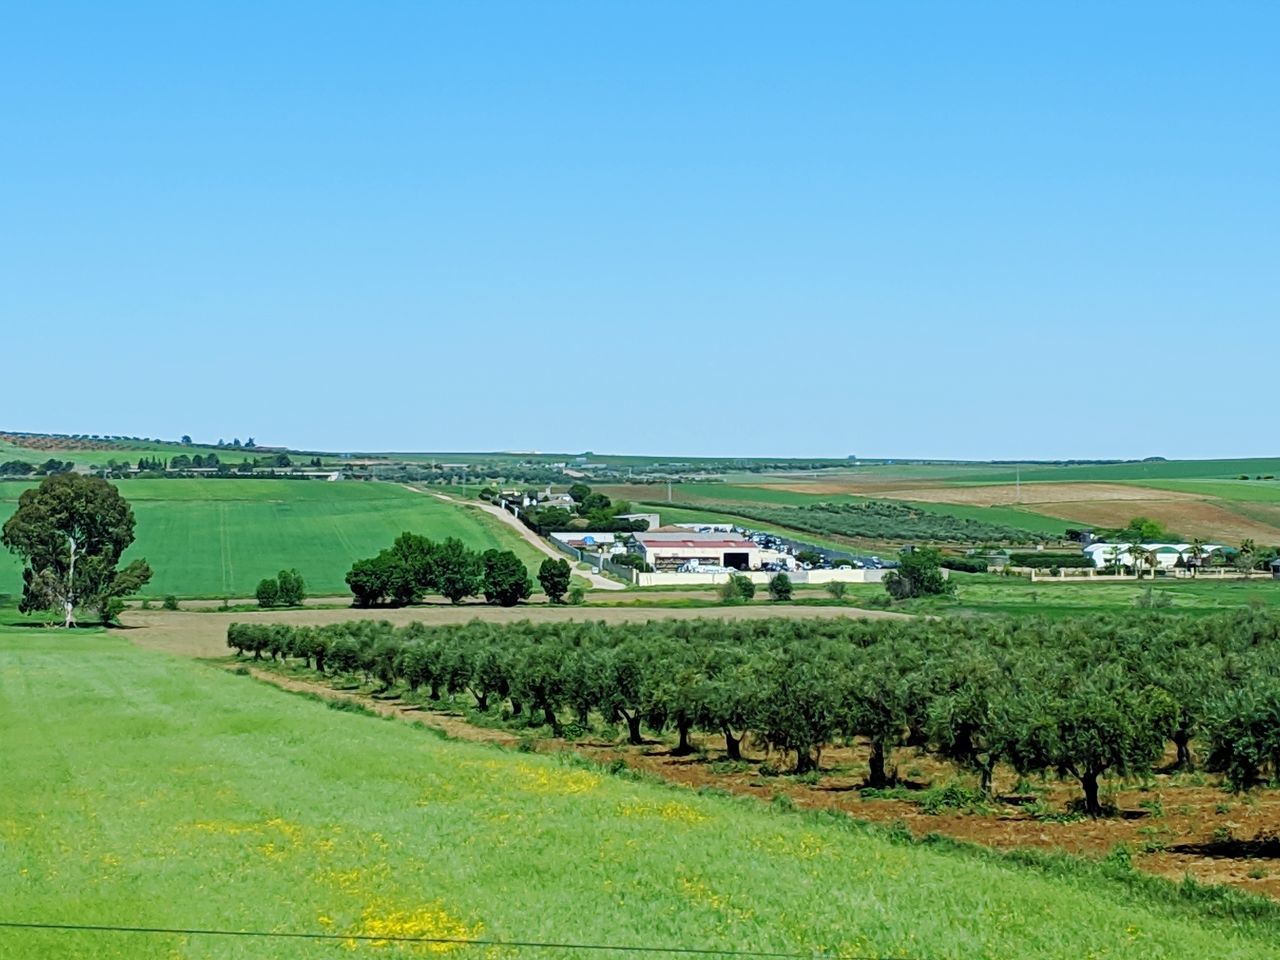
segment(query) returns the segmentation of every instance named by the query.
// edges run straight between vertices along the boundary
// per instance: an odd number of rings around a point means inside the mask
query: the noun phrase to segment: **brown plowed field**
[[[1267,545],[1280,543],[1280,529],[1242,515],[1207,500],[1124,500],[1040,504],[1036,505],[1036,512],[1101,527],[1123,527],[1135,516],[1149,517],[1178,534],[1190,538],[1196,537],[1233,545],[1250,538],[1261,544]]]
[[[385,620],[397,625],[419,622],[432,626],[466,623],[474,618],[500,624],[523,621],[544,622],[571,620],[613,623],[669,619],[760,619],[772,617],[805,618],[855,617],[860,618],[907,618],[907,614],[832,606],[802,606],[762,602],[734,607],[684,608],[601,606],[564,606],[536,605],[507,608],[479,604],[426,604],[402,609],[327,609],[226,613],[129,609],[120,617],[130,639],[142,646],[194,657],[217,657],[227,655],[226,630],[231,622],[319,625],[356,620]]]
[[[1280,510],[1265,504],[1226,502],[1191,492],[1162,490],[1137,485],[1087,482],[1022,484],[1020,489],[1014,484],[963,486],[841,482],[756,484],[752,486],[819,495],[858,495],[910,501],[985,507],[1018,504],[1040,514],[1099,527],[1124,527],[1133,517],[1144,516],[1155,520],[1181,536],[1235,544],[1250,538],[1261,544],[1280,544]]]
[[[917,485],[895,483],[858,484],[850,482],[832,483],[769,485],[757,484],[753,486],[819,495],[873,495],[884,498],[974,506],[1033,505],[1072,502],[1119,501],[1187,501],[1200,499],[1195,494],[1160,490],[1121,484],[1093,483],[1053,483],[1023,484],[1020,488],[1014,484],[969,486]]]

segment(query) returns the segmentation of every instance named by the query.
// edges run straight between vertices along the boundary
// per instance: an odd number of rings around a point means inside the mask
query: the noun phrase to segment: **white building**
[[[1084,548],[1084,553],[1092,559],[1096,568],[1101,569],[1118,564],[1127,567],[1134,566],[1132,551],[1136,546],[1154,554],[1156,567],[1160,569],[1173,569],[1181,558],[1186,566],[1206,563],[1211,553],[1225,549],[1225,545],[1211,544],[1202,544],[1199,561],[1194,557],[1191,544],[1147,543],[1139,544],[1098,542]]]
[[[722,534],[688,533],[641,533],[634,537],[645,561],[656,571],[673,571],[687,564],[715,567],[719,566],[741,570],[759,569],[762,561],[760,547],[751,541]]]

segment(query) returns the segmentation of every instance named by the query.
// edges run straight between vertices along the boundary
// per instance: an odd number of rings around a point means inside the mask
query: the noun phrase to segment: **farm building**
[[[762,560],[760,547],[751,541],[724,534],[700,534],[692,532],[675,533],[644,533],[636,536],[635,540],[643,559],[657,571],[671,571],[689,565],[731,568],[741,570],[759,569]]]

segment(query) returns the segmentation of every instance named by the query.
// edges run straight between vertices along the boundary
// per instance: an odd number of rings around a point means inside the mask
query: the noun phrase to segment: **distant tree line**
[[[1096,817],[1106,812],[1101,791],[1106,778],[1147,776],[1170,748],[1183,769],[1194,766],[1193,744],[1206,768],[1221,772],[1228,786],[1242,791],[1277,779],[1280,766],[1280,614],[1248,609],[1194,620],[1149,614],[1058,621],[937,619],[900,622],[839,620],[665,621],[642,623],[471,624],[433,629],[366,621],[319,627],[232,624],[227,643],[238,652],[301,660],[324,674],[361,676],[386,688],[425,689],[433,700],[470,694],[477,708],[562,733],[568,723],[584,731],[599,723],[625,723],[630,743],[640,743],[643,727],[678,734],[677,752],[689,752],[693,730],[721,736],[727,756],[740,759],[745,740],[785,755],[796,772],[818,771],[824,748],[857,739],[869,745],[867,784],[879,787],[895,781],[894,754],[904,746],[924,749],[974,775],[987,792],[997,765],[1005,763],[1022,775],[1053,773],[1080,783],[1082,811]]]
[[[65,461],[51,458],[40,464],[34,464],[19,460],[11,460],[0,464],[0,477],[14,477],[47,476],[71,472],[75,465],[73,461]]]

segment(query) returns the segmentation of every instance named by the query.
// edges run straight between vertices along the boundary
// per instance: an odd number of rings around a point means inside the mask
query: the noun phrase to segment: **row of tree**
[[[255,596],[260,607],[269,608],[280,606],[299,606],[305,598],[305,581],[296,569],[280,570],[277,576],[262,579],[257,585]]]
[[[63,473],[71,472],[75,466],[73,461],[62,461],[51,457],[42,464],[34,464],[19,460],[12,460],[0,463],[0,477],[12,477],[45,476]]]
[[[470,694],[479,710],[502,709],[518,721],[544,723],[559,733],[568,715],[583,728],[598,720],[626,724],[631,743],[641,742],[642,726],[677,732],[677,752],[690,751],[694,730],[721,735],[729,758],[741,759],[744,735],[792,758],[796,772],[818,771],[823,748],[859,739],[870,745],[867,784],[881,787],[894,780],[893,753],[904,745],[926,749],[975,775],[988,792],[996,765],[1008,764],[1021,774],[1053,773],[1079,781],[1085,813],[1103,814],[1098,785],[1106,776],[1143,776],[1171,749],[1182,767],[1193,765],[1192,743],[1233,788],[1246,789],[1280,775],[1280,615],[1250,610],[1191,620],[1149,614],[1062,621],[921,620],[898,622],[845,620],[666,621],[632,624],[577,623],[496,625],[479,622],[435,629],[365,621],[318,628],[232,624],[227,644],[239,652],[301,659],[322,673],[356,675],[438,698]]]
[[[527,569],[514,552],[492,549],[482,552],[472,550],[456,538],[434,541],[422,535],[404,532],[390,546],[372,557],[356,561],[345,578],[359,607],[385,606],[400,607],[418,602],[428,593],[440,594],[455,604],[469,597],[484,595],[486,602],[512,607],[532,595],[532,582]],[[559,585],[559,567],[548,573],[547,565],[557,563],[548,559],[539,575],[545,584]],[[554,593],[548,588],[547,594],[558,600],[568,589],[570,576],[567,562],[559,561],[564,567],[563,588]]]

